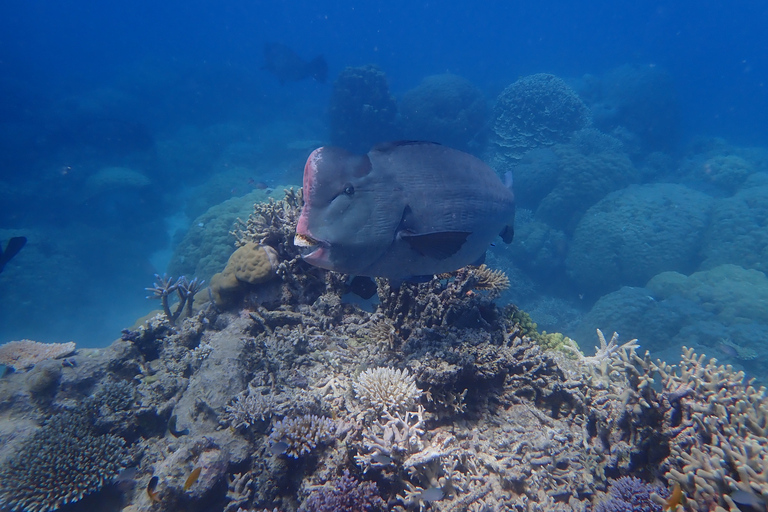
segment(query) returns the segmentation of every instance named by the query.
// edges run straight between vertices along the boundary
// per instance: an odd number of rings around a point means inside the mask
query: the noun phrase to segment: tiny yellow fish
[[[677,507],[682,502],[683,494],[681,487],[679,483],[675,483],[673,490],[670,496],[665,503],[664,510],[674,511]]]
[[[184,483],[183,490],[186,491],[191,488],[198,479],[201,472],[201,467],[195,467],[191,472]]]

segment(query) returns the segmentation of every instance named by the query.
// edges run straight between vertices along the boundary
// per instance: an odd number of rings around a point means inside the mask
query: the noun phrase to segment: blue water
[[[665,95],[674,99],[673,112],[651,112],[651,116],[669,116],[671,127],[660,136],[664,143],[629,155],[638,168],[653,151],[661,151],[669,169],[634,182],[686,181],[678,170],[687,162],[740,152],[739,148],[768,146],[768,32],[768,6],[760,2],[483,2],[480,8],[465,2],[152,2],[141,0],[118,6],[108,2],[9,0],[0,4],[0,244],[12,236],[27,236],[30,244],[0,273],[0,342],[23,338],[50,341],[74,340],[81,346],[105,346],[156,304],[146,300],[144,288],[152,285],[154,272],[165,273],[171,255],[196,217],[215,204],[250,192],[258,182],[274,187],[300,183],[303,164],[311,144],[329,142],[328,106],[334,80],[346,67],[378,64],[397,100],[428,76],[447,72],[464,77],[483,92],[491,109],[498,94],[518,78],[535,73],[554,73],[576,88],[586,74],[601,77],[622,66],[665,73],[664,91],[638,91],[653,100]],[[263,68],[263,47],[266,42],[283,42],[305,60],[323,54],[329,66],[327,84],[307,80],[283,84]],[[599,290],[572,283],[561,267],[551,274],[518,263],[533,293],[570,303],[575,318],[585,313],[600,296],[620,288]],[[765,173],[765,157],[745,158],[756,174]],[[675,333],[693,315],[676,310]],[[685,270],[686,274],[703,269],[699,255]],[[510,268],[517,265],[502,253],[497,259]],[[695,142],[714,137],[723,139],[722,145]],[[572,243],[573,232],[566,232],[562,251]],[[722,191],[697,187],[718,199]],[[473,146],[482,157],[483,146]]]

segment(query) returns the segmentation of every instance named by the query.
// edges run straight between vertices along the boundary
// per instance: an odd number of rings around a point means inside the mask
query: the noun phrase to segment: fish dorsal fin
[[[455,231],[437,232],[422,234],[414,234],[404,230],[400,235],[401,239],[408,243],[412,249],[425,256],[440,260],[446,259],[458,252],[466,241],[471,232]]]
[[[500,234],[500,235],[505,243],[508,244],[512,242],[514,237],[514,227],[511,225],[505,225]]]
[[[383,153],[391,151],[399,147],[405,146],[424,145],[431,145],[440,146],[440,144],[435,142],[428,141],[410,140],[400,140],[398,141],[385,142],[375,145],[372,149],[372,151],[382,152]]]

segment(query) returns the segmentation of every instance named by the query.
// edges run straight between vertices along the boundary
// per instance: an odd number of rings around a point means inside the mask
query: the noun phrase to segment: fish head
[[[356,155],[339,148],[321,147],[310,155],[305,166],[303,181],[303,195],[304,203],[297,226],[294,244],[302,249],[302,259],[313,265],[330,270],[353,274],[360,273],[372,259],[377,258],[392,243],[393,235],[402,211],[394,204],[388,204],[382,197],[387,189],[386,176],[375,171],[367,155]]]

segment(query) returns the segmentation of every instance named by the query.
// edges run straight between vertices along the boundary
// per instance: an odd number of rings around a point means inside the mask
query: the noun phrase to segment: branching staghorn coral
[[[282,259],[291,259],[298,255],[293,243],[296,227],[303,203],[302,189],[295,190],[291,188],[285,190],[285,198],[279,201],[270,198],[269,202],[263,203],[255,203],[253,212],[245,222],[238,218],[233,229],[230,233],[235,237],[237,248],[249,243],[272,246],[277,251]]]
[[[192,316],[192,310],[194,299],[194,295],[202,289],[204,281],[200,281],[196,278],[190,281],[185,276],[181,276],[174,282],[173,277],[168,277],[165,273],[161,276],[155,273],[155,282],[153,287],[144,289],[154,294],[147,296],[148,299],[157,299],[161,300],[163,310],[171,325],[175,325],[185,306],[187,307],[187,316]],[[175,308],[172,312],[169,302],[169,298],[175,291],[179,300]]]
[[[337,424],[329,418],[307,414],[293,418],[286,418],[274,424],[269,439],[273,445],[280,443],[286,443],[285,454],[293,458],[299,458],[319,446],[333,441],[337,432]]]

